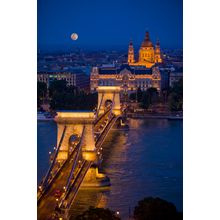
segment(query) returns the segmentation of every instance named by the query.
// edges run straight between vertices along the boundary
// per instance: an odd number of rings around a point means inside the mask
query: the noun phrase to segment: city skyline
[[[72,1],[66,0],[61,2],[48,0],[46,1],[38,0],[38,50],[53,50],[81,48],[88,49],[126,49],[131,38],[135,46],[141,45],[146,30],[150,31],[151,40],[154,44],[158,38],[161,43],[161,48],[182,48],[183,44],[182,39],[182,0],[169,0],[163,1],[159,0],[153,1],[144,1],[140,0],[136,1],[119,1],[114,0],[110,2],[105,2],[98,0],[92,1]],[[76,41],[72,41],[70,36],[74,31],[80,36]]]

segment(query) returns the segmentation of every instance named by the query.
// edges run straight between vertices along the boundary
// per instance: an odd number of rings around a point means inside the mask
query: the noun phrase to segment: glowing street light
[[[51,151],[49,151],[49,154],[51,154]]]

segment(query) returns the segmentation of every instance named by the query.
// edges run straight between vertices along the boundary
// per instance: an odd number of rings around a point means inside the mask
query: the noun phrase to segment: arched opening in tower
[[[111,108],[113,103],[112,100],[108,99],[105,101],[105,111],[109,110]]]

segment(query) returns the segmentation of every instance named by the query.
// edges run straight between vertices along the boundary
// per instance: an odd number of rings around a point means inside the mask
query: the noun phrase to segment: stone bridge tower
[[[112,101],[112,112],[116,115],[120,115],[121,113],[120,96],[120,86],[98,86],[97,90],[98,92],[98,106],[97,110],[99,115],[104,113],[106,101]]]
[[[94,134],[93,127],[94,127],[93,123],[95,119],[95,116],[93,111],[89,112],[68,111],[64,112],[58,112],[56,117],[55,120],[57,123],[57,146],[58,146],[65,127],[66,127],[66,129],[64,137],[57,157],[57,160],[65,160],[67,159],[69,155],[70,139],[72,135],[76,135],[81,138],[81,143],[83,154],[84,159],[89,160],[93,160],[96,154],[95,151],[95,147]]]

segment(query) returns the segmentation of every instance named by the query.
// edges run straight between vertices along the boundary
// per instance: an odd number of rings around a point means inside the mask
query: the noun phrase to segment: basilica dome
[[[146,32],[145,38],[141,45],[141,47],[153,47],[153,44],[150,40],[149,36],[149,32]]]

